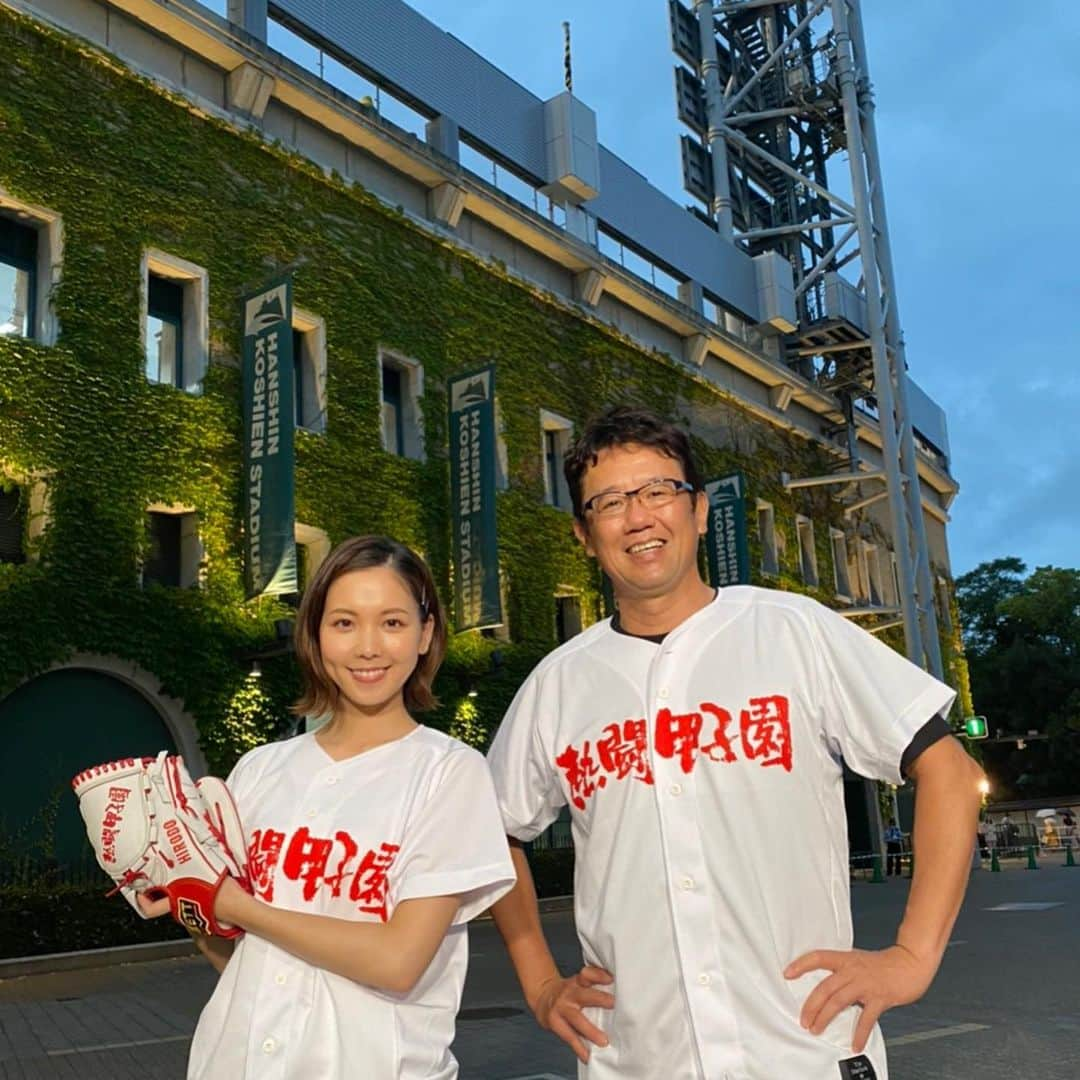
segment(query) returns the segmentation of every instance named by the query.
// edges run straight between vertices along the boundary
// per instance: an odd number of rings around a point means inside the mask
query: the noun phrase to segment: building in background
[[[944,414],[914,386],[908,387],[918,529],[908,500],[898,541],[894,473],[904,450],[882,425],[872,376],[875,349],[897,360],[887,324],[871,333],[866,304],[822,239],[801,254],[770,240],[830,229],[824,200],[780,223],[771,204],[804,188],[732,165],[734,212],[708,190],[709,213],[681,208],[596,140],[596,115],[569,91],[543,101],[398,0],[340,5],[244,0],[218,12],[192,0],[0,0],[0,436],[0,723],[12,752],[1,766],[4,839],[69,859],[81,833],[66,779],[88,762],[175,746],[195,765],[223,773],[245,748],[288,729],[295,674],[285,644],[296,594],[334,542],[354,533],[389,532],[426,554],[460,627],[438,687],[444,703],[431,721],[483,745],[522,676],[544,652],[608,612],[603,583],[572,537],[560,458],[587,415],[610,402],[644,403],[688,425],[709,478],[739,485],[731,501],[747,522],[742,556],[710,563],[712,574],[813,594],[903,649],[912,618],[944,656],[947,677],[964,682],[951,608],[946,523],[957,485],[950,472]],[[272,422],[293,448],[287,528],[289,572],[272,588],[252,587],[252,539],[278,492],[253,488],[252,453]],[[287,279],[288,302],[276,310],[283,400],[260,403],[244,387],[250,326],[243,302]],[[452,528],[464,508],[462,468],[491,489],[483,615],[461,616],[470,569]],[[854,851],[879,846],[876,789],[851,777],[848,821]],[[754,99],[758,19],[746,17],[726,47]],[[490,441],[462,454],[460,412],[489,407]],[[812,93],[788,74],[784,94]],[[795,109],[785,96],[753,108]],[[33,776],[18,762],[47,761]]]

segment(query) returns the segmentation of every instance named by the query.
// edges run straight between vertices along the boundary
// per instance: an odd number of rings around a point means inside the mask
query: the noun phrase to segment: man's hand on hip
[[[583,1063],[589,1061],[589,1043],[606,1047],[609,1041],[603,1031],[587,1019],[582,1009],[588,1007],[614,1008],[613,994],[596,988],[613,983],[613,976],[603,969],[595,966],[586,966],[576,975],[568,977],[555,976],[543,983],[537,993],[533,1011],[541,1027],[554,1033],[564,1040]]]
[[[817,950],[800,957],[784,970],[785,979],[793,979],[815,970],[826,970],[832,972],[808,996],[801,1011],[800,1024],[814,1034],[820,1035],[842,1009],[856,1004],[863,1008],[855,1031],[852,1048],[854,1054],[862,1052],[877,1020],[887,1009],[916,1001],[926,992],[937,970],[937,964],[920,958],[903,946],[895,945],[879,951],[854,950],[846,951]]]

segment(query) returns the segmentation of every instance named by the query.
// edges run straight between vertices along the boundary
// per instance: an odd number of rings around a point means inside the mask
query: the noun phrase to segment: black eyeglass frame
[[[640,492],[658,483],[667,483],[675,485],[675,496],[682,493],[688,493],[693,494],[695,490],[692,484],[687,481],[668,477],[660,477],[651,480],[635,489],[627,491],[602,491],[593,496],[582,505],[582,514],[590,512],[596,499],[612,495],[620,495],[626,497],[628,501],[638,496]]]

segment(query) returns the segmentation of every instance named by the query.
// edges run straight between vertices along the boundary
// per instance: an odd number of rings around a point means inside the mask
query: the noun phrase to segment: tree
[[[984,563],[957,580],[957,596],[977,710],[987,715],[991,733],[1022,736],[1033,730],[1048,736],[1048,740],[1029,742],[1023,751],[1012,743],[988,744],[984,760],[1000,794],[1033,797],[1074,794],[1080,783],[1080,570],[1042,566],[1026,577],[1022,560],[1011,557]]]
[[[956,580],[956,598],[960,610],[965,649],[969,657],[985,651],[998,642],[1006,620],[998,610],[998,605],[1021,592],[1026,566],[1018,557],[1005,557],[981,564]]]

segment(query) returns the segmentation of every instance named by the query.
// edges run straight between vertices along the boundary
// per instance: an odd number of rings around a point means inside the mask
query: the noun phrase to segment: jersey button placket
[[[706,838],[702,833],[694,768],[684,774],[678,757],[658,757],[655,747],[657,713],[666,707],[673,712],[694,711],[699,700],[695,687],[681,689],[674,695],[671,688],[676,673],[686,661],[674,643],[659,656],[650,672],[648,701],[655,704],[651,716],[650,748],[662,833],[669,863],[667,868],[681,980],[686,989],[693,1032],[708,1075],[722,1075],[742,1061],[729,995],[720,967],[713,906],[703,847]],[[723,1061],[715,1060],[718,1046]]]

